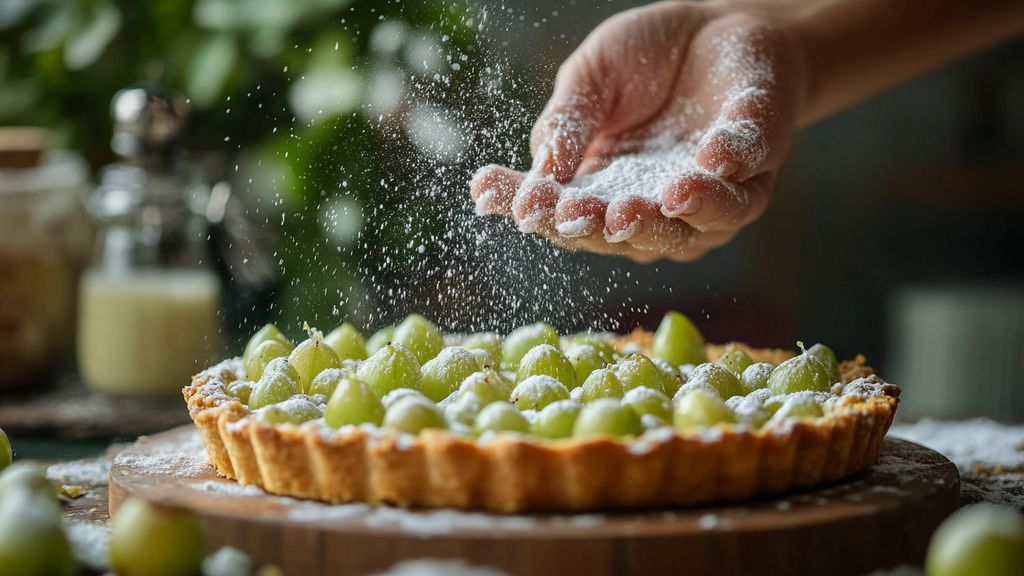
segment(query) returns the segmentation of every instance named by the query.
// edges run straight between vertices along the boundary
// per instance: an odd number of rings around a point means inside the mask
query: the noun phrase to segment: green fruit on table
[[[415,356],[401,344],[392,343],[383,347],[362,363],[356,373],[356,377],[370,385],[380,397],[397,388],[411,388],[419,391],[421,384],[421,368]]]
[[[421,365],[436,356],[444,347],[443,335],[437,326],[419,314],[411,314],[397,326],[392,338],[392,342],[401,344],[411,351]]]
[[[569,399],[569,391],[561,382],[547,375],[538,375],[529,377],[516,385],[512,392],[510,399],[520,410],[539,410],[551,403],[560,400]]]
[[[529,432],[530,424],[520,411],[513,405],[507,402],[501,401],[489,404],[480,411],[475,420],[474,430],[478,435],[488,431],[495,432],[507,431],[525,433]]]
[[[547,405],[538,413],[531,426],[532,433],[540,438],[553,439],[566,438],[573,435],[573,430],[581,408],[580,404],[573,400],[560,400]]]
[[[678,312],[672,311],[665,315],[655,333],[651,351],[653,357],[662,359],[677,365],[688,364],[699,364],[706,361],[703,336],[692,322],[685,316]]]
[[[831,382],[834,383],[840,381],[839,368],[839,364],[836,355],[832,349],[820,343],[818,343],[807,349],[806,353],[816,358],[824,364],[829,371]]]
[[[370,336],[366,344],[366,350],[368,355],[372,355],[392,341],[396,327],[394,326],[385,326]]]
[[[361,333],[352,325],[346,322],[329,333],[325,336],[324,340],[335,352],[341,360],[362,360],[368,357],[365,340]]]
[[[827,366],[815,357],[807,353],[803,353],[783,362],[773,370],[769,377],[767,387],[775,395],[779,395],[802,391],[828,392],[834,382]]]
[[[643,427],[640,418],[630,407],[622,405],[618,400],[608,398],[600,398],[583,406],[574,425],[573,436],[580,437],[599,435],[605,435],[619,437],[640,435],[643,431]]]
[[[260,344],[267,341],[275,341],[281,344],[290,352],[293,347],[292,343],[281,333],[275,325],[268,323],[255,333],[253,335],[248,342],[243,353],[243,360],[247,361],[252,355]]]
[[[308,399],[303,397],[293,397],[284,401],[261,408],[256,413],[257,418],[271,424],[290,424],[297,425],[307,421],[319,418],[323,415],[319,406]]]
[[[484,405],[497,401],[506,401],[510,399],[513,387],[512,383],[494,369],[488,369],[469,375],[461,384],[459,388],[459,394],[474,393]]]
[[[421,390],[425,396],[436,402],[441,401],[459,388],[463,381],[469,376],[477,372],[480,368],[477,360],[471,352],[461,347],[450,347],[442,350],[436,356],[424,364],[421,371],[422,375]]]
[[[703,382],[714,388],[723,399],[744,395],[744,388],[735,374],[718,364],[710,363],[705,363],[698,366],[691,372],[688,384]]]
[[[15,489],[4,494],[0,501],[0,574],[23,576],[69,576],[77,573],[77,568],[68,539],[63,529],[60,509],[54,498],[26,490]]]
[[[0,428],[0,472],[10,465],[13,459],[13,451],[8,437],[4,431]]]
[[[665,395],[658,391],[647,387],[637,387],[625,393],[622,399],[622,404],[631,408],[638,416],[651,415],[656,417],[665,422],[671,420],[673,413],[673,408],[671,400]]]
[[[249,380],[254,381],[258,380],[262,375],[267,365],[273,360],[277,358],[287,357],[291,351],[291,348],[287,347],[277,340],[267,340],[260,343],[255,349],[252,354],[248,356],[245,362],[245,370],[246,376]]]
[[[526,353],[520,361],[516,377],[517,383],[537,375],[546,375],[560,381],[568,390],[576,386],[576,371],[572,363],[556,347],[546,344],[536,346]]]
[[[0,473],[0,499],[6,498],[9,493],[24,491],[50,498],[56,503],[57,491],[55,485],[46,477],[42,468],[33,463],[19,462],[9,466]]]
[[[641,354],[630,354],[618,360],[614,367],[615,373],[622,385],[624,391],[641,386],[652,388],[667,394],[669,389],[678,389],[677,383],[670,380],[671,376],[667,374],[649,358]]]
[[[402,398],[396,402],[387,410],[383,420],[383,427],[390,430],[412,434],[417,434],[426,429],[444,429],[449,427],[443,414],[436,404],[427,400],[410,396]]]
[[[602,368],[593,371],[583,384],[579,400],[583,403],[588,403],[601,398],[621,398],[625,392],[623,385],[612,368]]]
[[[195,516],[190,512],[160,507],[141,500],[128,499],[121,505],[112,521],[109,544],[110,566],[120,576],[192,576],[197,573],[205,555],[206,541]]]
[[[315,330],[311,330],[312,334],[309,338],[298,345],[291,353],[288,358],[289,362],[298,374],[297,385],[301,392],[308,392],[312,384],[313,379],[324,370],[341,367],[341,360],[331,347],[324,341],[322,335]]]
[[[694,389],[681,396],[675,403],[673,422],[676,429],[684,432],[703,427],[712,426],[722,423],[730,423],[735,422],[735,417],[732,411],[719,397],[700,389]]]
[[[572,365],[575,372],[575,382],[582,385],[592,372],[605,366],[606,364],[601,355],[594,347],[589,344],[574,344],[567,351],[565,355]]]
[[[502,339],[497,333],[491,332],[483,332],[479,333],[470,334],[462,344],[462,347],[470,351],[477,350],[481,350],[487,352],[490,358],[500,361],[502,353]]]
[[[254,385],[249,397],[248,408],[255,410],[284,401],[298,393],[298,386],[285,372],[277,372],[265,371],[259,382]]]
[[[926,576],[1018,576],[1024,573],[1024,517],[1013,508],[988,504],[980,504],[958,510],[941,524],[932,537],[926,556],[925,570]]]
[[[559,336],[553,327],[543,322],[539,322],[517,328],[506,337],[503,342],[501,355],[502,369],[510,371],[517,370],[521,360],[531,349],[538,345],[545,344],[560,348]]]
[[[752,358],[740,347],[734,343],[726,345],[722,355],[715,362],[724,367],[738,377],[740,377],[746,368],[753,364]]]
[[[367,423],[381,426],[385,413],[385,406],[375,390],[366,383],[356,378],[350,377],[345,377],[339,380],[329,399],[324,415],[325,422],[331,427],[336,428],[347,425],[356,425]],[[421,397],[418,392],[409,390],[410,394]]]

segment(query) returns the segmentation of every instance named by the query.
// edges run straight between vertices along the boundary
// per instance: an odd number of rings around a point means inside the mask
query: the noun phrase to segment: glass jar
[[[85,254],[81,247],[88,244],[88,234],[79,199],[87,179],[87,169],[80,157],[70,152],[54,151],[43,154],[38,165],[0,168],[0,367],[0,390],[28,389],[46,384],[63,365],[74,333],[74,303],[76,280]]]
[[[191,375],[211,364],[221,353],[218,313],[220,283],[207,258],[206,188],[188,170],[158,172],[127,164],[114,164],[103,171],[100,185],[86,204],[98,227],[91,264],[82,277],[79,297],[78,364],[87,384],[95,390],[123,395],[158,395],[178,393],[188,383]]]

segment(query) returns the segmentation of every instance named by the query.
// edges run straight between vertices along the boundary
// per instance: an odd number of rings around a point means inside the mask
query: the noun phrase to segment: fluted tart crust
[[[213,466],[224,476],[275,494],[335,503],[361,502],[515,512],[529,510],[578,510],[672,506],[743,500],[836,480],[867,470],[874,464],[898,404],[899,388],[880,379],[860,358],[840,364],[842,383],[835,386],[836,402],[824,416],[814,419],[795,419],[781,426],[755,430],[741,425],[722,425],[686,435],[671,428],[654,429],[635,439],[579,438],[548,440],[509,433],[479,439],[457,435],[444,430],[426,430],[416,437],[365,426],[333,429],[315,421],[296,426],[270,424],[256,418],[227,388],[242,370],[238,359],[225,361],[195,376],[182,392]],[[756,360],[778,363],[791,354],[786,351],[749,349]],[[645,335],[636,332],[622,339],[643,346]],[[722,347],[708,345],[709,359],[718,357]]]

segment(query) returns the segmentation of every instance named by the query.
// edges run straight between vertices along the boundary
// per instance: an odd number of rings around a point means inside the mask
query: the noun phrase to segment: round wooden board
[[[509,516],[450,510],[409,510],[360,504],[330,505],[275,496],[219,477],[207,462],[197,431],[189,425],[141,440],[120,453],[114,460],[108,485],[111,513],[129,496],[196,511],[214,548],[229,544],[249,553],[258,564],[275,563],[289,576],[309,574],[368,574],[410,558],[460,558],[472,564],[493,566],[517,575],[706,574],[863,574],[873,569],[921,561],[931,532],[959,503],[959,477],[955,466],[940,454],[906,440],[886,439],[877,465],[869,473],[842,483],[742,504],[639,512]]]

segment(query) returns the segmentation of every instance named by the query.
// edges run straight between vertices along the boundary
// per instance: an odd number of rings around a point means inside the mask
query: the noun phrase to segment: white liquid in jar
[[[191,376],[211,364],[221,351],[217,312],[220,288],[218,279],[212,272],[200,270],[161,270],[114,273],[90,270],[83,277],[80,290],[78,341],[78,358],[79,368],[88,385],[94,389],[123,395],[158,395],[175,393],[189,383]]]

